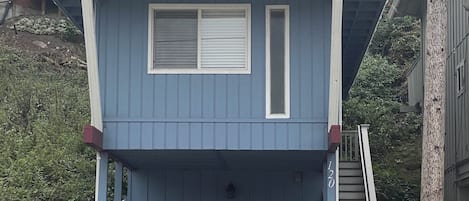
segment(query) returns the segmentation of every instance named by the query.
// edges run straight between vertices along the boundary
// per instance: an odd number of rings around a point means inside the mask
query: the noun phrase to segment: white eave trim
[[[328,124],[328,132],[332,125],[342,125],[342,26],[343,4],[343,0],[332,0],[331,38],[330,67],[329,99]],[[336,185],[335,200],[339,200],[339,175],[340,174],[336,174]],[[338,172],[339,160],[338,149],[335,153],[336,157],[336,171]]]
[[[86,52],[87,67],[89,87],[90,100],[91,118],[91,125],[97,128],[98,130],[103,131],[102,114],[101,110],[101,106],[99,82],[98,69],[97,50],[96,37],[95,24],[94,1],[90,0],[81,0],[82,7],[83,23],[85,40]]]
[[[331,36],[330,68],[329,98],[328,126],[328,131],[332,125],[341,125],[342,123],[342,70],[342,20],[343,4],[343,0],[332,0],[332,13]]]

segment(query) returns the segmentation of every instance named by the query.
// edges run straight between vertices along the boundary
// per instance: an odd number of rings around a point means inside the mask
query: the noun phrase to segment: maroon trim
[[[90,125],[88,125],[84,127],[83,135],[83,139],[84,143],[94,148],[99,151],[102,151],[103,137],[103,133],[95,127]]]
[[[340,144],[341,138],[341,129],[340,125],[332,125],[329,132],[328,137],[328,148],[329,152],[335,152],[335,151]]]

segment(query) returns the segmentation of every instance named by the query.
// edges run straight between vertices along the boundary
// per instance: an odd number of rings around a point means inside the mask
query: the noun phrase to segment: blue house
[[[140,201],[150,200],[161,201],[197,200],[202,201],[228,200],[251,201],[282,200],[286,201],[339,200],[338,147],[340,142],[341,104],[353,81],[384,5],[383,0],[83,0],[55,0],[55,2],[74,23],[84,31],[86,44],[92,119],[84,134],[85,142],[97,149],[96,200],[106,200],[108,165],[109,157],[115,161],[114,199],[122,200],[122,170],[128,170],[125,200]]]

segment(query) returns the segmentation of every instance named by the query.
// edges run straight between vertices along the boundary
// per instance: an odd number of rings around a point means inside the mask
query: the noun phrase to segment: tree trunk
[[[426,14],[427,23],[425,31],[424,50],[425,65],[424,88],[424,111],[423,134],[422,157],[421,194],[421,201],[443,201],[444,197],[444,147],[445,125],[445,78],[447,47],[447,0],[427,0],[427,16]]]

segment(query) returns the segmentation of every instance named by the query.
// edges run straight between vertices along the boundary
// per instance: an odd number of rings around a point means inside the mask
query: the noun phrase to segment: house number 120
[[[333,188],[335,185],[335,175],[334,177],[335,172],[332,168],[332,161],[329,161],[328,166],[328,186],[329,188]]]

